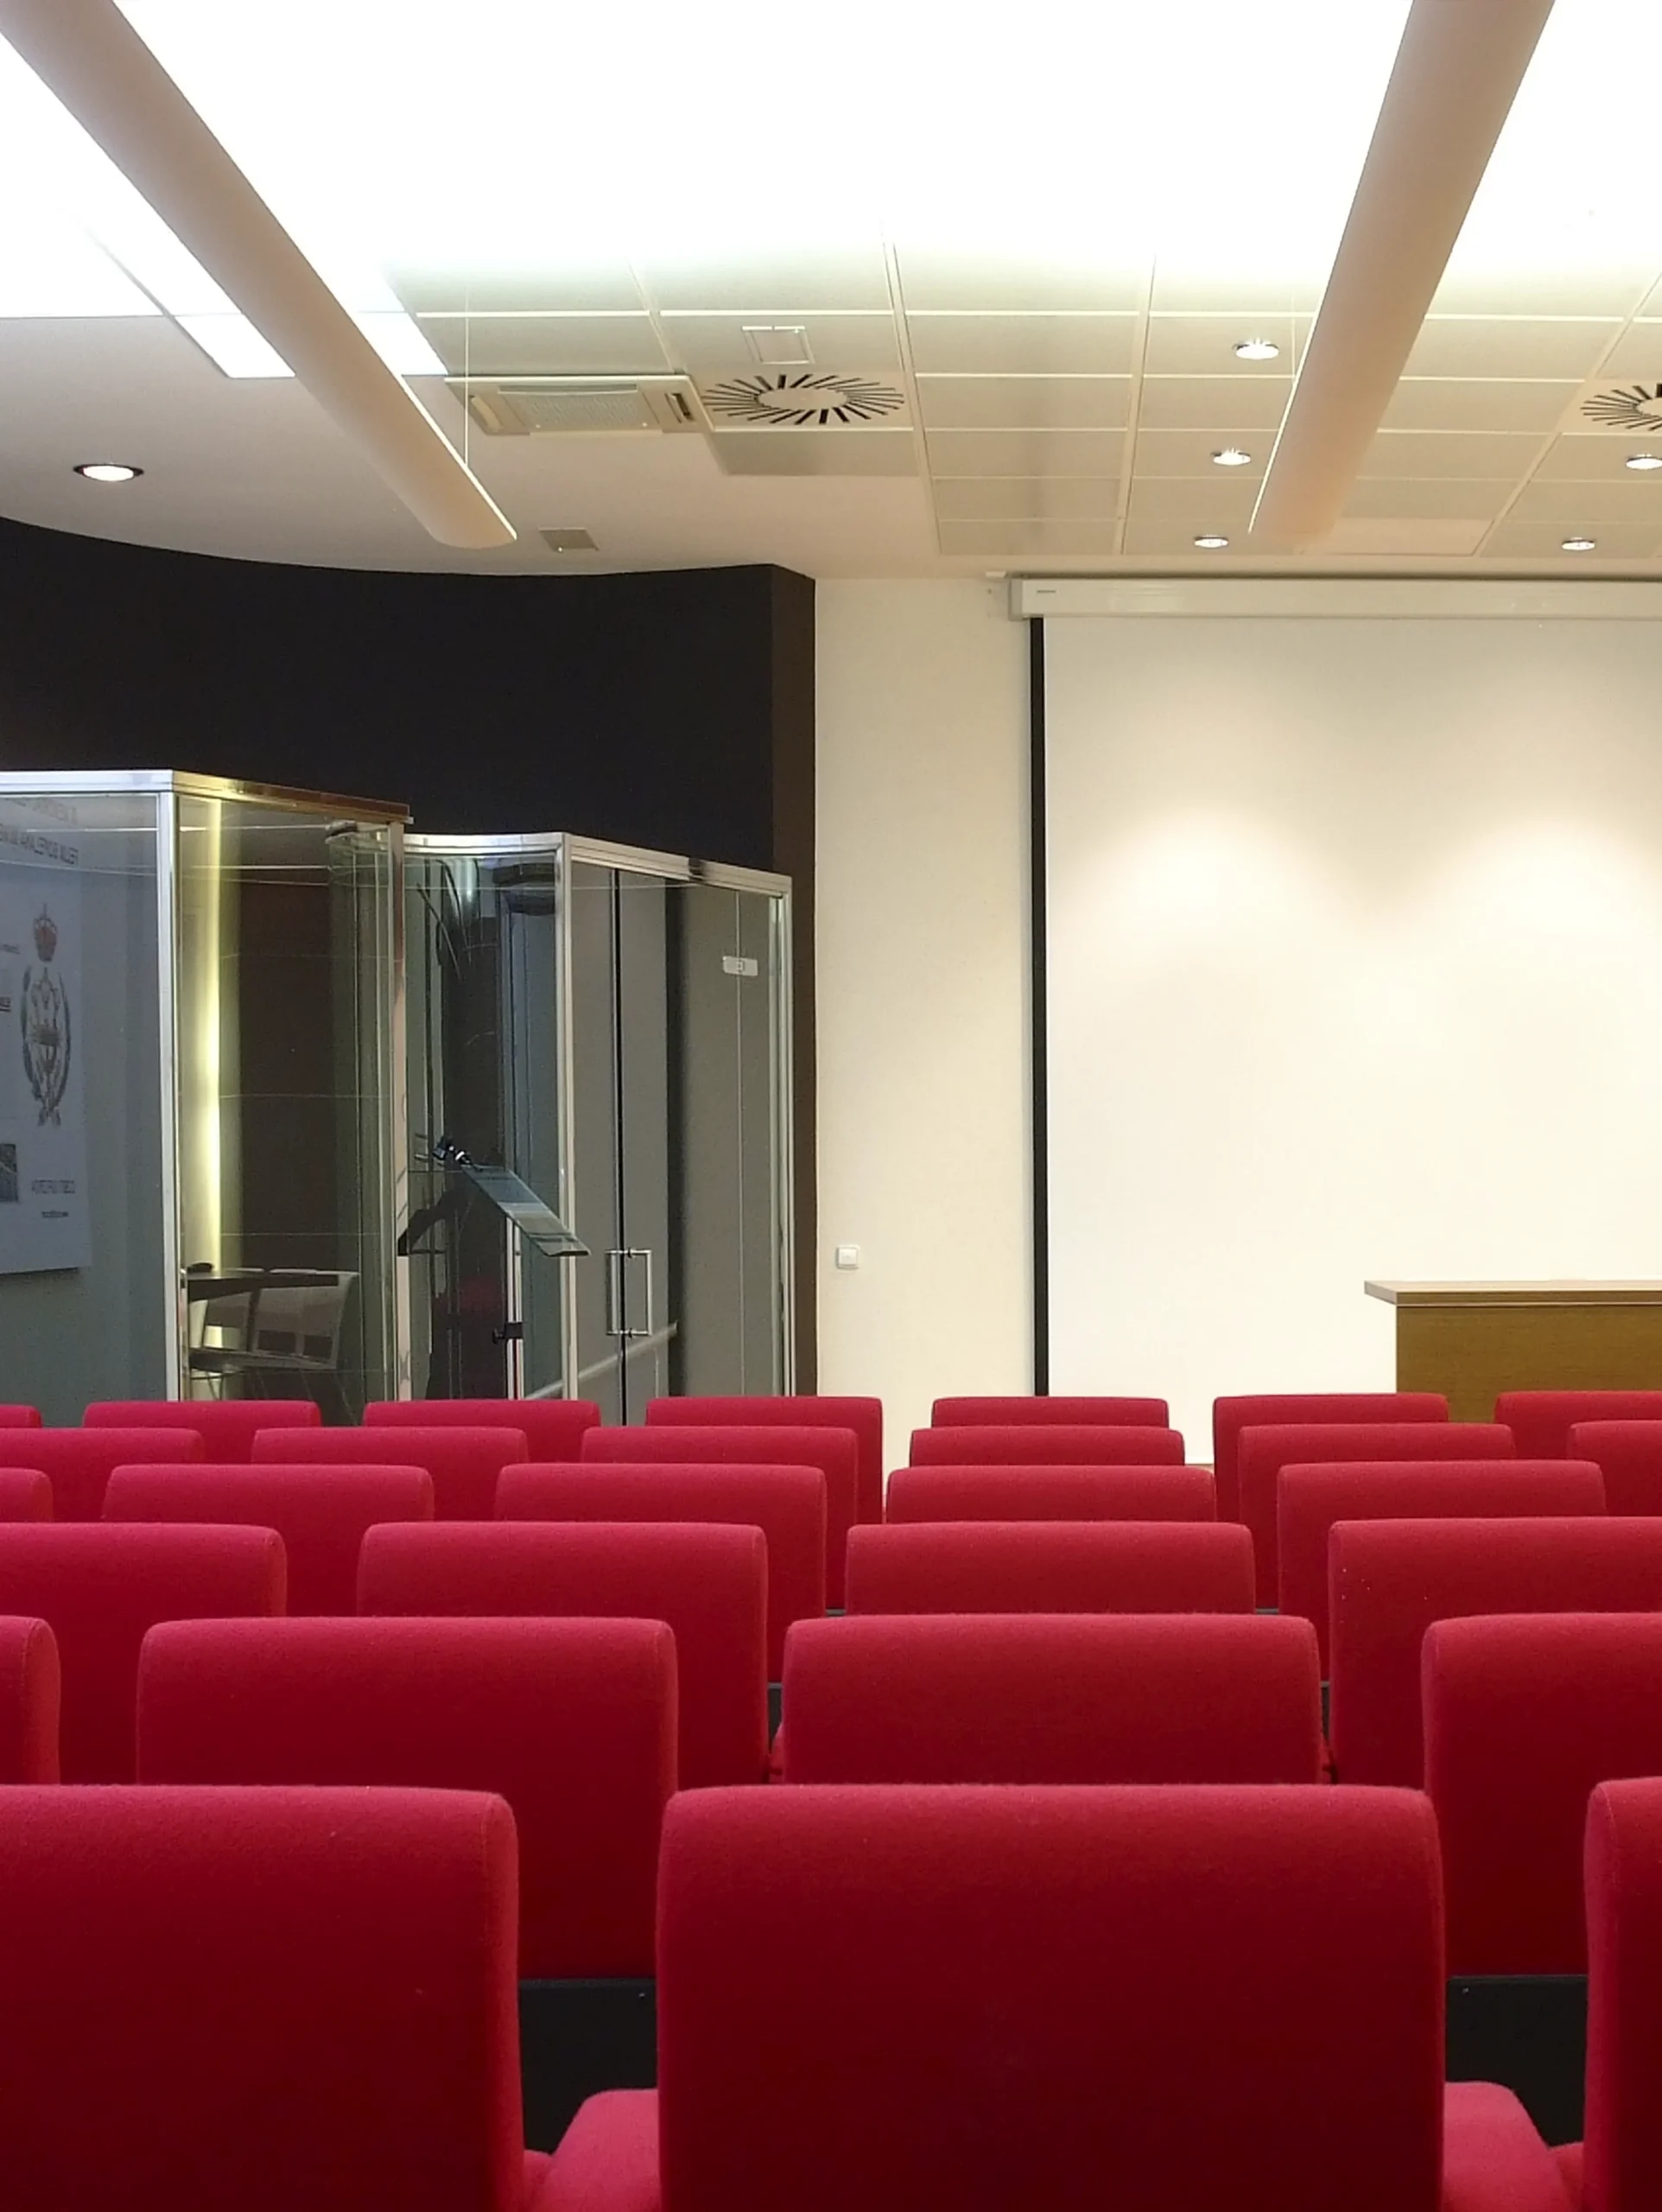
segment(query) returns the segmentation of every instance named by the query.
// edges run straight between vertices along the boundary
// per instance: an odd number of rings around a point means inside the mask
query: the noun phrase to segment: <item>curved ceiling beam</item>
[[[384,361],[112,0],[0,0],[0,32],[111,159],[431,535],[445,544],[479,550],[513,543],[517,533],[415,396]]]
[[[1297,550],[1323,537],[1337,522],[1408,359],[1549,15],[1553,0],[1414,0],[1341,242],[1253,517],[1252,537],[1264,546]]]

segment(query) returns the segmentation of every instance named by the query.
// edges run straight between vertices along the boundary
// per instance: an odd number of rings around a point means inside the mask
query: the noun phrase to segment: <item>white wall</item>
[[[904,1459],[906,1432],[926,1421],[932,1396],[957,1390],[1019,1391],[1031,1385],[1026,969],[1026,627],[1006,618],[1003,588],[974,582],[828,582],[817,587],[818,730],[817,948],[820,1389],[879,1394],[885,1399],[890,1465]],[[859,1271],[837,1272],[831,1257],[838,1243],[860,1246]]]

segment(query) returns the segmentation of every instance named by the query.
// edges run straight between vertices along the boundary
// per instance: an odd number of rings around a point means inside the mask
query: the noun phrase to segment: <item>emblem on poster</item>
[[[32,929],[39,965],[24,970],[20,1008],[24,1069],[36,1105],[39,1126],[58,1126],[68,1078],[71,1053],[71,1022],[68,999],[60,977],[50,964],[58,944],[59,931],[44,903]]]

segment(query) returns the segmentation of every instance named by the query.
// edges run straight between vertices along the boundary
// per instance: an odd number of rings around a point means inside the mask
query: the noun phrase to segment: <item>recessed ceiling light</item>
[[[144,473],[138,466],[106,461],[76,464],[74,472],[92,481],[103,484],[118,484],[133,480]]]
[[[1273,342],[1260,339],[1255,339],[1237,343],[1234,348],[1236,357],[1241,359],[1257,361],[1272,359],[1278,357],[1279,346]]]
[[[1596,541],[1588,537],[1576,536],[1565,538],[1562,543],[1562,550],[1570,552],[1580,553],[1595,550]]]
[[[1236,447],[1228,447],[1213,453],[1212,458],[1215,464],[1224,467],[1237,467],[1251,464],[1252,456],[1246,452]]]
[[[1662,455],[1647,453],[1640,453],[1627,456],[1625,466],[1629,469],[1640,472],[1647,472],[1662,469]]]
[[[1229,541],[1226,536],[1213,534],[1204,534],[1196,537],[1194,541],[1195,546],[1201,550],[1221,550],[1228,546]]]

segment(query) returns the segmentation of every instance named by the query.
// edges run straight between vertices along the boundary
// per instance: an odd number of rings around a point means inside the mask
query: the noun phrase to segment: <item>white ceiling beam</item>
[[[441,543],[475,550],[511,545],[516,531],[414,394],[386,365],[112,0],[0,0],[0,32],[110,157],[428,532]]]
[[[1553,0],[1414,0],[1336,256],[1254,511],[1251,537],[1266,549],[1299,550],[1321,541],[1337,522],[1408,359],[1551,10]]]

